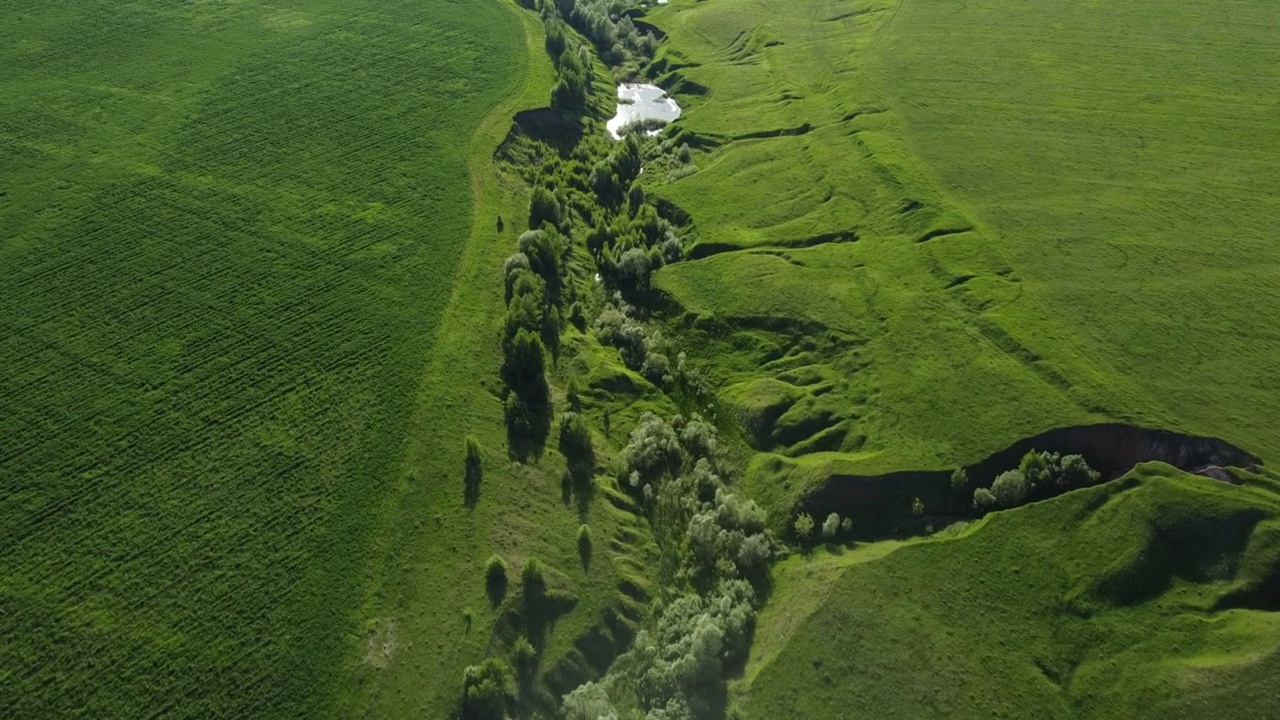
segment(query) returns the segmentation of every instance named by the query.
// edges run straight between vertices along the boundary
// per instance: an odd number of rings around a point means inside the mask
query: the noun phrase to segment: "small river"
[[[682,108],[659,87],[647,84],[624,83],[619,86],[617,92],[618,97],[617,114],[607,122],[607,129],[615,139],[622,139],[621,130],[629,124],[641,120],[659,120],[665,124],[680,118]],[[660,130],[648,130],[649,135],[656,135]]]

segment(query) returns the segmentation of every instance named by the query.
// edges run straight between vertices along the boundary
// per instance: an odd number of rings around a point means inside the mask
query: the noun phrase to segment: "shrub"
[[[540,562],[535,558],[529,558],[526,562],[522,572],[521,581],[526,607],[535,609],[545,594],[546,586]]]
[[[536,389],[545,384],[545,366],[544,347],[540,337],[530,330],[521,328],[507,345],[504,360],[504,373],[512,387],[523,393]]]
[[[919,497],[914,497],[911,506],[911,515],[918,518],[923,516],[925,509],[923,502]]]
[[[505,595],[508,582],[507,575],[507,565],[499,555],[495,554],[488,559],[485,572],[487,593],[492,604],[496,605],[500,603]]]
[[[1015,507],[1025,502],[1029,490],[1027,478],[1020,470],[1011,470],[1003,473],[997,477],[992,486],[991,491],[1000,507],[1009,508]]]
[[[577,534],[577,545],[580,559],[584,567],[589,566],[593,546],[592,535],[588,525],[582,524],[579,528]]]
[[[794,531],[797,537],[802,540],[808,539],[813,533],[815,522],[811,515],[807,513],[801,513],[795,520],[793,526]]]
[[[515,641],[512,648],[512,662],[517,676],[522,686],[527,686],[533,679],[536,672],[537,662],[537,652],[528,639],[522,636]]]
[[[624,291],[633,296],[647,292],[650,284],[651,264],[647,252],[640,248],[631,248],[622,254],[619,259],[617,268],[618,284]]]
[[[564,696],[562,707],[563,715],[565,720],[617,720],[617,712],[612,705],[604,686],[593,682],[588,682]]]
[[[474,506],[478,502],[482,477],[482,461],[480,444],[475,437],[468,435],[465,440],[465,464],[464,487],[464,500],[470,506]]]
[[[849,517],[845,517],[841,522],[841,530],[844,534],[848,535],[852,533],[853,527],[853,520]]]
[[[970,485],[970,481],[965,468],[958,468],[951,474],[950,482],[952,489],[955,495],[963,497],[967,492]]]
[[[1068,455],[1061,458],[1061,468],[1059,480],[1059,485],[1063,490],[1090,486],[1096,484],[1100,478],[1100,473],[1090,468],[1081,455]]]
[[[984,513],[992,509],[996,506],[996,499],[990,489],[981,486],[974,491],[973,502],[974,509]]]
[[[840,516],[836,513],[830,513],[822,525],[821,531],[824,538],[831,539],[836,536],[840,528]]]
[[[471,666],[466,669],[464,675],[464,685],[460,716],[464,720],[503,720],[509,693],[510,668],[504,661],[490,657],[477,666]]]
[[[559,447],[561,452],[572,461],[581,459],[593,455],[593,450],[591,434],[581,415],[576,412],[566,412],[561,414],[559,427],[560,431]]]
[[[560,202],[552,192],[545,187],[539,186],[534,189],[530,202],[529,223],[530,230],[538,230],[546,224],[556,227],[560,227],[562,222],[562,208]]]

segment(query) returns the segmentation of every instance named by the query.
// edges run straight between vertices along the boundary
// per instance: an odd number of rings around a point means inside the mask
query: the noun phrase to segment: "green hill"
[[[1280,669],[1280,495],[1275,476],[1257,477],[1240,487],[1190,476],[1153,463],[1118,481],[992,516],[949,537],[899,544],[877,544],[792,558],[776,567],[777,591],[761,616],[751,659],[737,689],[748,717],[916,718],[921,717],[1205,718],[1273,715],[1280,710],[1280,697],[1267,679]]]
[[[645,18],[668,34],[653,75],[688,106],[677,136],[694,147],[698,172],[668,183],[653,177],[651,190],[692,217],[693,260],[663,269],[656,278],[725,389],[720,397],[748,421],[756,448],[803,458],[802,485],[834,463],[850,474],[954,467],[1051,428],[1112,420],[1222,438],[1267,458],[1278,450],[1267,419],[1280,405],[1274,359],[1280,350],[1273,300],[1280,149],[1270,119],[1277,104],[1275,18],[1270,4],[1001,2],[964,3],[808,0],[783,6],[768,0],[724,0],[661,6]]]

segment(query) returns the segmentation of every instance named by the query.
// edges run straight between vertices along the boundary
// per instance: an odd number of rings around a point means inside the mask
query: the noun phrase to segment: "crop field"
[[[355,5],[315,0],[281,4],[131,2],[19,2],[0,7],[0,333],[0,705],[6,717],[317,717],[331,714],[353,667],[365,661],[361,610],[382,562],[370,560],[385,503],[396,487],[425,372],[471,225],[472,188],[466,182],[471,135],[483,116],[522,82],[527,62],[522,24],[503,4],[381,0]]]
[[[752,423],[755,447],[795,458],[751,479],[758,490],[788,483],[779,511],[831,467],[858,473],[955,466],[1052,427],[1111,420],[1221,437],[1267,458],[1279,450],[1268,419],[1280,406],[1275,362],[1280,342],[1274,298],[1280,283],[1272,237],[1280,226],[1280,137],[1274,132],[1280,45],[1270,4],[1001,2],[947,3],[816,0],[780,7],[769,0],[729,0],[713,3],[672,3],[646,16],[669,35],[656,74],[688,108],[676,132],[694,148],[698,173],[649,188],[693,217],[694,260],[665,268],[654,281],[686,311],[695,341],[726,388],[721,399]]]
[[[752,658],[737,689],[750,716],[909,718],[927,717],[1197,718],[1274,716],[1280,706],[1271,678],[1280,666],[1280,623],[1269,588],[1277,582],[1278,497],[1273,476],[1236,487],[1178,473],[1163,465],[1147,465],[1123,480],[996,515],[949,537],[905,544],[888,542],[788,559],[774,570],[779,590],[761,616]]]

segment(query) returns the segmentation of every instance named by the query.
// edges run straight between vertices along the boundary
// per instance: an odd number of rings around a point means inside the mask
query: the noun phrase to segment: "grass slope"
[[[0,704],[9,716],[176,717],[321,716],[330,712],[352,652],[355,616],[365,597],[365,562],[383,499],[391,488],[465,240],[473,195],[464,179],[473,127],[524,76],[526,61],[513,11],[494,3],[413,2],[248,4],[78,1],[58,4],[6,3],[0,14],[0,219],[0,494]]]
[[[1275,19],[1266,2],[1099,4],[983,2],[965,4],[835,0],[723,0],[712,3],[673,2],[646,16],[669,35],[656,73],[689,109],[676,126],[696,151],[697,174],[649,188],[693,216],[696,260],[663,268],[654,281],[678,303],[692,347],[717,373],[725,401],[746,420],[757,448],[795,457],[796,462],[757,462],[751,481],[761,493],[789,483],[770,508],[784,512],[799,493],[832,470],[859,474],[963,464],[1048,428],[1111,420],[1222,437],[1266,458],[1279,451],[1266,420],[1280,405],[1274,359],[1280,348],[1273,289],[1280,283],[1269,241],[1280,215],[1275,200],[1280,150],[1266,117],[1277,107]]]
[[[1211,718],[1227,716],[1271,716],[1280,710],[1280,697],[1268,680],[1280,667],[1280,620],[1275,589],[1280,577],[1280,500],[1274,480],[1258,479],[1237,488],[1149,464],[1122,480],[992,516],[958,536],[903,545],[873,544],[850,551],[790,558],[776,569],[778,590],[761,616],[751,659],[737,690],[750,717],[834,717],[903,718],[936,717]]]
[[[538,658],[545,681],[576,684],[604,667],[629,638],[621,631],[647,611],[642,602],[656,593],[650,582],[653,549],[648,530],[623,496],[599,486],[589,504],[565,495],[565,459],[556,449],[558,434],[553,428],[542,455],[522,464],[510,458],[501,399],[501,336],[505,313],[502,261],[517,250],[517,237],[527,228],[529,189],[495,154],[518,111],[546,106],[555,78],[544,48],[544,30],[537,15],[504,4],[502,11],[523,28],[524,84],[487,115],[470,142],[468,166],[475,207],[469,238],[431,356],[417,393],[417,407],[395,489],[383,504],[378,535],[379,565],[370,569],[371,583],[362,611],[363,659],[356,667],[347,703],[350,714],[368,717],[449,717],[458,708],[465,668],[491,656],[508,658],[513,634],[502,614],[519,606],[520,573],[530,558],[540,561],[552,590],[573,598],[573,608],[555,621]],[[551,368],[555,411],[567,409],[560,375],[598,373],[581,388],[588,415],[599,428],[603,403],[613,396],[600,387],[629,372],[592,337],[566,327],[559,369]],[[593,440],[600,463],[618,449],[643,409],[671,412],[670,404],[652,396],[625,409],[614,407],[612,435],[597,432]],[[464,441],[468,435],[478,438],[484,452],[479,501],[471,508],[464,503]],[[504,602],[495,607],[486,595],[485,562],[495,552],[508,563],[509,588]],[[589,562],[581,561],[576,532],[587,523],[593,539]],[[551,698],[542,686],[541,708]],[[610,90],[601,83],[596,96]]]

